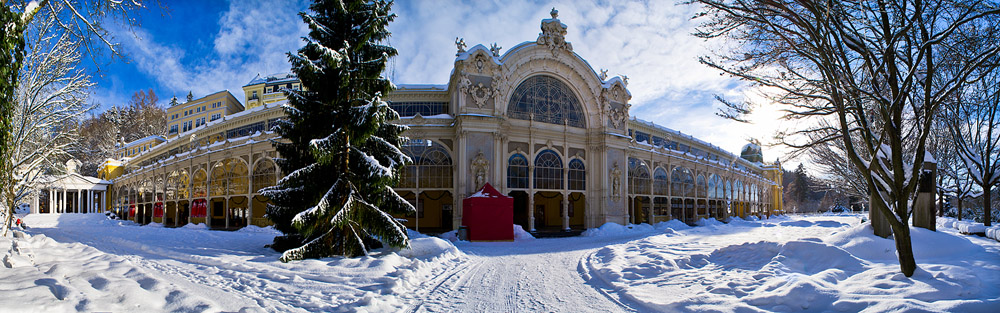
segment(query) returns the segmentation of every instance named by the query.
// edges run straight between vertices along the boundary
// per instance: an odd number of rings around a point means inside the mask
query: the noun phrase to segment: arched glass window
[[[532,120],[540,122],[562,125],[564,122],[573,127],[585,128],[585,119],[581,104],[573,92],[568,86],[552,76],[538,75],[529,78],[520,84],[515,90],[510,100],[507,113],[510,118],[525,120]]]
[[[403,152],[412,159],[412,163],[405,166],[401,173],[399,188],[452,188],[453,184],[452,176],[453,167],[451,158],[444,146],[430,140],[421,140],[412,140],[403,146]]]
[[[710,175],[708,180],[707,181],[708,186],[707,184],[706,198],[715,198],[717,197],[715,192],[716,188],[716,181],[717,177],[714,175]]]
[[[654,172],[654,184],[653,188],[656,195],[668,195],[669,185],[669,178],[667,172],[662,168],[658,168]]]
[[[715,183],[716,188],[715,193],[715,197],[721,199],[725,197],[724,186],[724,184],[722,180],[719,176],[715,175],[713,175],[713,176]]]
[[[733,182],[731,181],[727,181],[726,184],[726,198],[729,200],[734,200],[734,191]]]
[[[674,167],[671,173],[671,196],[675,196],[675,197],[684,195],[684,188],[683,184],[684,178],[683,171],[683,167]]]
[[[697,177],[697,195],[700,197],[706,197],[707,195],[707,189],[708,191],[706,180],[704,175],[699,174]]]
[[[538,154],[535,161],[534,179],[535,189],[563,189],[563,181],[562,177],[563,166],[560,157],[553,150],[545,150]]]
[[[586,175],[585,166],[583,162],[579,159],[574,159],[569,162],[568,182],[570,190],[585,190],[586,186]]]
[[[514,154],[508,159],[507,178],[507,188],[522,188],[526,189],[529,188],[528,167],[528,161],[522,154]]]
[[[419,181],[418,183],[420,188],[451,188],[453,184],[452,179],[452,169],[453,171],[452,161],[448,153],[441,145],[434,143],[427,149],[423,153],[419,159]]]
[[[270,159],[261,159],[254,168],[253,179],[253,183],[252,192],[257,192],[263,188],[275,185],[277,180],[277,173],[275,163]]]
[[[629,192],[632,194],[651,194],[650,177],[650,173],[648,168],[643,161],[633,158],[629,158],[629,168],[628,175],[630,180],[629,185]]]

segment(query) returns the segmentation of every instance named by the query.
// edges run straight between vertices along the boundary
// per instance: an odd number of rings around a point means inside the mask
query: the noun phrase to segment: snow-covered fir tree
[[[389,58],[396,55],[396,49],[382,43],[391,35],[386,28],[396,15],[390,13],[391,1],[319,1],[310,6],[311,14],[299,13],[311,30],[304,46],[295,54],[288,54],[294,70],[303,84],[304,90],[285,90],[290,102],[283,108],[288,117],[276,126],[276,131],[287,141],[274,143],[282,157],[277,163],[287,175],[274,186],[262,192],[273,200],[266,214],[285,235],[275,238],[274,249],[283,252],[282,261],[333,256],[360,256],[384,244],[395,247],[409,246],[409,239],[403,224],[390,215],[412,213],[415,209],[390,187],[396,182],[399,168],[411,160],[398,149],[405,139],[400,134],[407,128],[388,122],[397,119],[399,115],[380,98],[394,87],[382,74]]]

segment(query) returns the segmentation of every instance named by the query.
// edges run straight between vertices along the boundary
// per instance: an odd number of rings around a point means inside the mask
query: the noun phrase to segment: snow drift
[[[994,243],[987,249],[973,237],[912,227],[912,238],[919,269],[913,277],[906,277],[899,273],[893,240],[873,236],[870,224],[858,224],[859,216],[807,216],[775,221],[740,221],[721,226],[689,229],[678,232],[679,236],[653,236],[597,250],[583,261],[586,271],[606,282],[618,296],[644,310],[657,311],[776,311],[780,312],[867,311],[941,311],[992,312],[1000,299],[999,276],[1000,260],[997,256],[1000,246]],[[772,224],[772,227],[761,227],[749,224]]]

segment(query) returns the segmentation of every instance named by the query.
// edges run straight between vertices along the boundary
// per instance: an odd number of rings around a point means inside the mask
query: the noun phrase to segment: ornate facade
[[[415,161],[405,168],[397,190],[418,207],[418,217],[409,216],[408,226],[433,231],[454,229],[461,223],[461,200],[487,182],[515,199],[514,222],[529,230],[564,230],[596,227],[606,223],[652,223],[677,218],[693,224],[698,218],[758,215],[768,215],[780,209],[780,168],[741,158],[700,140],[629,116],[630,100],[626,77],[608,77],[604,69],[599,74],[573,50],[573,45],[565,40],[567,26],[559,21],[555,9],[551,18],[542,21],[538,39],[518,45],[502,54],[496,43],[489,48],[479,44],[467,50],[463,39],[455,39],[458,50],[450,81],[445,85],[401,85],[388,99],[410,129],[406,134],[411,139],[404,149]]]
[[[501,47],[477,45],[467,50],[463,39],[456,39],[457,55],[451,77],[446,85],[401,85],[386,98],[402,118],[396,122],[410,126],[406,134],[410,139],[403,149],[414,161],[402,169],[397,191],[417,207],[417,215],[407,217],[407,226],[429,232],[457,229],[462,219],[462,199],[472,194],[487,182],[514,199],[514,222],[531,231],[558,231],[596,227],[606,223],[653,223],[677,218],[691,224],[700,218],[775,214],[781,210],[780,166],[744,159],[693,137],[629,116],[630,100],[626,77],[608,77],[605,69],[598,73],[564,40],[567,29],[553,9],[552,18],[542,20],[540,36],[501,53]],[[264,208],[267,201],[255,191],[275,183],[280,174],[272,160],[277,156],[269,140],[281,140],[267,130],[275,119],[281,118],[280,99],[269,102],[260,99],[278,91],[268,88],[269,79],[256,78],[244,88],[249,109],[184,133],[125,162],[122,176],[114,179],[113,193],[116,209],[134,211],[129,218],[178,225],[189,222],[206,222],[212,227],[239,227],[249,224],[265,225]],[[298,82],[287,77],[276,77],[273,85],[295,88]]]

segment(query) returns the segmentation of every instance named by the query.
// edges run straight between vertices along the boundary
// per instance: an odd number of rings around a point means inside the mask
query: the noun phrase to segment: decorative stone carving
[[[478,190],[484,186],[487,181],[487,177],[489,170],[489,161],[487,160],[482,152],[479,152],[473,160],[471,164],[471,170],[475,179],[476,188],[474,189]]]
[[[488,100],[493,97],[499,92],[495,79],[490,86],[487,86],[481,82],[471,86],[462,87],[462,91],[466,93],[471,97],[478,108],[483,108]]]
[[[606,69],[601,69],[600,72],[599,78],[603,81],[607,80],[608,76],[607,72],[609,71]]]
[[[618,162],[615,162],[612,168],[609,173],[611,180],[611,195],[612,199],[616,200],[620,199],[621,189],[621,177],[622,173],[618,166]]]
[[[496,43],[493,43],[490,48],[490,50],[492,53],[494,57],[500,57],[500,50],[503,48]]]
[[[477,54],[475,58],[475,63],[474,63],[477,73],[482,73],[487,61],[485,55],[481,54]]]
[[[617,129],[621,129],[624,125],[627,119],[627,108],[615,108],[609,111],[610,116],[609,117],[612,124],[613,128]]]
[[[456,37],[455,43],[458,51],[456,54],[456,56],[466,52],[465,47],[466,49],[466,43],[464,42],[464,38],[462,38]]]
[[[536,43],[540,45],[546,45],[550,47],[553,55],[556,55],[558,50],[563,50],[572,51],[572,46],[569,42],[565,42],[565,38],[567,26],[561,23],[557,17],[559,12],[554,8],[550,11],[551,19],[544,19],[541,24],[542,33],[540,33]]]

